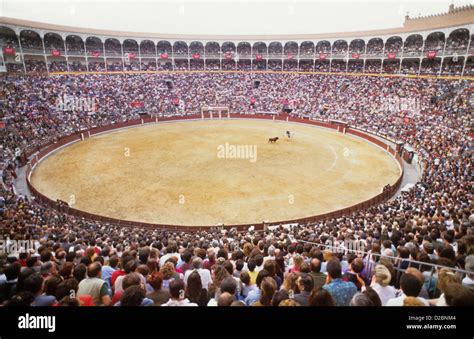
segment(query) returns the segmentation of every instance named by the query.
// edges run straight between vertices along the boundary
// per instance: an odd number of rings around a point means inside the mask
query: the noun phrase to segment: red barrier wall
[[[30,181],[30,177],[31,171],[35,164],[48,154],[70,142],[81,140],[81,134],[86,138],[101,133],[121,128],[140,125],[146,123],[154,123],[156,118],[147,118],[130,121],[117,123],[85,130],[60,138],[57,142],[47,144],[27,152],[28,156],[38,152],[28,163],[26,172],[27,184],[30,191],[38,203],[42,204],[77,217],[108,223],[127,226],[133,226],[159,228],[170,230],[183,231],[199,231],[209,229],[216,226],[205,225],[201,226],[169,225],[146,223],[116,219],[99,215],[89,213],[66,206],[61,206],[56,202],[47,197],[34,188]],[[401,184],[403,177],[403,162],[401,158],[392,147],[382,141],[367,133],[348,127],[346,133],[360,137],[388,151],[396,158],[402,169],[401,174],[396,183],[387,190],[367,200],[346,208],[323,214],[304,218],[271,222],[267,225],[275,225],[293,223],[301,223],[314,222],[326,219],[336,218],[369,208],[378,204],[388,199],[396,193]],[[275,120],[295,122],[313,125],[331,129],[338,130],[339,125],[328,122],[295,118],[291,118],[286,116],[276,116]],[[230,114],[230,118],[257,119],[273,119],[273,116],[268,114]],[[256,224],[224,225],[225,228],[235,227],[239,230],[247,229],[251,226],[254,226],[256,230],[263,230],[265,225],[261,223]],[[198,119],[201,117],[196,115],[191,116],[159,118],[159,122],[164,121]]]

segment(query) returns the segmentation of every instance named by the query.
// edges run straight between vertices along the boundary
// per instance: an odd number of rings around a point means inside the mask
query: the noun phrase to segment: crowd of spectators
[[[447,54],[458,53],[465,53],[469,45],[469,33],[467,30],[462,32],[457,33],[459,34],[453,33],[449,36],[447,41],[445,51],[446,49]]]
[[[432,51],[436,51],[438,52],[443,50],[445,45],[445,39],[444,34],[440,33],[434,33],[427,37],[425,41],[424,50],[425,52]]]
[[[252,49],[250,44],[246,43],[242,43],[237,46],[237,53],[241,55],[250,55],[251,53],[251,49]]]
[[[404,55],[410,56],[414,55],[418,55],[422,52],[423,46],[423,40],[421,36],[419,35],[414,35],[416,36],[408,37],[405,41],[404,47],[403,51]]]
[[[47,71],[46,63],[44,60],[38,59],[27,59],[26,61],[25,59],[25,64],[26,72],[29,73],[35,74],[46,73]]]
[[[52,61],[48,64],[48,68],[50,72],[67,72],[68,70],[68,66],[66,61],[65,60],[63,61]]]
[[[376,38],[369,40],[368,44],[367,45],[367,55],[372,56],[377,56],[382,55],[384,47],[384,45],[382,39]]]
[[[67,54],[69,55],[80,54],[84,54],[85,50],[85,46],[83,41],[81,38],[77,37],[70,37],[66,38],[66,44]]]
[[[24,51],[38,52],[41,53],[44,51],[43,44],[41,38],[36,33],[30,32],[23,32],[20,36],[20,43]]]
[[[474,217],[472,201],[472,140],[469,135],[472,107],[469,98],[473,85],[466,80],[414,79],[379,77],[355,77],[306,74],[257,74],[260,85],[256,88],[254,74],[202,73],[172,74],[173,90],[166,86],[167,74],[103,74],[13,77],[0,79],[0,98],[3,104],[1,142],[2,183],[0,192],[1,238],[17,241],[29,241],[35,245],[14,253],[0,253],[0,301],[7,305],[202,306],[344,306],[473,305],[474,274],[460,275],[454,268],[474,271]],[[289,227],[280,226],[264,231],[211,230],[189,233],[173,230],[126,227],[78,218],[38,204],[28,197],[16,194],[13,189],[19,154],[82,129],[139,118],[129,105],[134,101],[141,101],[149,114],[200,114],[201,105],[226,105],[235,113],[280,112],[283,102],[288,102],[294,116],[341,120],[405,142],[413,148],[423,169],[420,182],[394,199],[374,207],[339,218]],[[97,103],[92,113],[57,109],[57,99],[66,95],[86,97]],[[174,97],[180,99],[184,108],[178,111],[173,102]],[[386,106],[394,100],[401,104],[395,107]],[[425,264],[414,264],[411,259]],[[431,264],[443,266],[434,269]]]
[[[44,44],[46,52],[49,53],[54,50],[60,51],[64,52],[65,49],[64,42],[60,36],[56,34],[51,33],[47,33],[44,38]]]
[[[115,39],[107,39],[104,44],[105,52],[107,56],[121,56],[122,54],[122,47],[119,41]]]
[[[388,40],[385,46],[385,53],[399,53],[402,51],[403,43],[402,39],[400,38],[392,38]]]

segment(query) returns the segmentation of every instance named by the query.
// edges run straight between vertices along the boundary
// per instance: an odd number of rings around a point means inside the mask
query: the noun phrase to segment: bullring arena
[[[87,312],[84,306],[365,306],[347,316],[319,310],[277,318],[278,312],[263,312],[266,320],[253,319],[257,336],[273,328],[286,337],[305,337],[300,328],[316,329],[307,322],[318,318],[317,332],[328,328],[332,337],[341,331],[330,324],[342,320],[367,337],[385,332],[388,327],[401,334],[410,321],[421,326],[419,320],[376,311],[368,315],[367,306],[454,306],[442,313],[444,336],[456,337],[444,327],[462,306],[474,306],[473,112],[474,108],[474,5],[446,4],[446,12],[435,14],[435,3],[399,1],[400,9],[390,0],[381,6],[343,1],[334,12],[317,1],[278,1],[258,8],[252,0],[247,11],[234,0],[215,7],[212,1],[127,1],[103,5],[105,15],[94,18],[89,13],[100,13],[100,0],[91,7],[57,1],[51,14],[63,19],[40,22],[15,16],[29,12],[42,13],[45,5],[27,0],[5,0],[2,9],[14,16],[0,18],[0,319],[16,318],[12,306],[79,306],[86,311],[69,327],[62,311],[55,312],[59,325],[56,334],[88,324],[87,333],[104,329],[110,334],[134,336],[149,327],[155,336],[195,335],[195,331],[223,336],[242,332],[228,325],[237,320],[219,311],[207,319],[227,327],[224,331],[206,331],[198,317],[158,311],[149,325],[133,311]],[[323,24],[327,12],[327,24],[353,23],[352,31],[327,33]],[[320,29],[279,34],[281,27],[297,28],[304,23]],[[462,325],[462,320],[473,318],[461,314],[454,323],[462,334],[472,327]],[[400,8],[415,10],[419,6],[429,14],[413,18]],[[387,27],[364,26],[376,17],[387,21]],[[240,26],[232,35],[217,19]],[[220,28],[207,34],[197,32],[206,23]],[[182,322],[173,327],[163,313]],[[256,33],[274,23],[275,32]],[[63,26],[69,16],[73,25],[82,20],[82,26]],[[388,18],[404,25],[389,28]],[[264,20],[248,20],[260,11]],[[255,25],[247,36],[239,30]],[[180,32],[160,32],[159,26]],[[150,31],[131,30],[134,25]],[[115,27],[105,24],[112,17]],[[271,322],[290,326],[268,326]]]
[[[69,206],[94,214],[121,219],[155,224],[190,225],[247,224],[291,220],[322,214],[349,207],[380,194],[384,186],[396,183],[401,173],[400,165],[384,150],[362,139],[309,125],[252,119],[248,120],[209,120],[163,123],[122,130],[93,137],[73,144],[51,155],[37,166],[31,178],[34,187],[53,200],[59,199],[69,202]],[[237,158],[227,151],[227,157],[219,157],[218,147],[226,144],[230,146],[245,145],[255,147],[256,153]],[[277,143],[268,143],[267,138],[279,135]],[[284,136],[287,129],[293,134],[289,139]]]

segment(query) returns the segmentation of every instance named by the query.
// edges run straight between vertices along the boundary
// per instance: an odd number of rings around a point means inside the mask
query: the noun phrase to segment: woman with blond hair
[[[166,262],[161,268],[159,272],[162,274],[163,278],[163,283],[162,288],[165,289],[169,289],[169,285],[172,280],[180,279],[180,275],[175,270],[174,264],[171,262]]]
[[[370,285],[377,294],[381,300],[382,306],[385,306],[389,299],[395,298],[397,295],[397,290],[393,286],[389,285],[392,278],[391,274],[389,270],[386,266],[380,264],[375,267],[374,274],[372,278],[372,283]],[[365,290],[365,286],[362,289],[363,292]]]
[[[293,293],[293,295],[298,293],[300,292],[298,286],[297,282],[300,275],[298,272],[293,272],[295,273],[290,273],[286,275],[283,283],[281,287],[281,290],[286,290],[289,294]]]
[[[272,277],[266,277],[262,280],[260,288],[261,292],[259,301],[256,301],[258,302],[252,304],[252,306],[272,306],[272,300],[273,296],[276,291],[277,287],[277,285],[275,281]]]
[[[301,266],[303,265],[304,261],[303,257],[300,255],[296,255],[295,257],[294,255],[293,261],[294,265],[291,267],[290,272],[291,273],[300,272],[301,270]]]
[[[430,299],[429,301],[430,305],[443,306],[448,306],[447,302],[446,304],[445,294],[448,288],[448,285],[454,284],[459,286],[459,288],[463,288],[462,287],[460,279],[456,276],[454,272],[446,268],[441,268],[438,274],[438,280],[437,287],[441,292],[441,296],[437,299]]]
[[[403,302],[403,306],[416,306],[414,307],[426,306],[422,301],[415,297],[406,297]]]

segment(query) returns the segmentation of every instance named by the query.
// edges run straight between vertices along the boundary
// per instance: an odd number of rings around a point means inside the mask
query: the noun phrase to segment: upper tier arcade
[[[0,70],[23,73],[147,71],[178,70],[232,70],[247,71],[256,70],[315,72],[334,72],[443,75],[456,76],[474,76],[474,5],[455,8],[452,4],[446,13],[426,17],[410,18],[407,14],[403,27],[382,30],[320,34],[311,34],[279,36],[218,36],[178,35],[97,30],[55,25],[0,17],[0,46],[3,52],[0,58]]]

